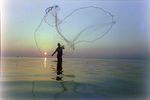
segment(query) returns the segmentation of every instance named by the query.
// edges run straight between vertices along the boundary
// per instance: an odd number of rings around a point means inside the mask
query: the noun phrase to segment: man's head
[[[57,47],[60,47],[60,43],[56,44],[59,46]]]

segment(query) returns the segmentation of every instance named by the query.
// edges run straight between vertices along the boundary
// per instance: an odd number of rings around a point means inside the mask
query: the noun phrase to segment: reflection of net
[[[66,16],[64,18],[63,15],[59,15],[58,12],[60,9],[58,5],[54,5],[47,8],[45,11],[46,12],[38,27],[35,31],[34,36],[36,44],[37,47],[40,52],[40,53],[44,54],[42,48],[43,43],[48,44],[50,45],[52,41],[51,41],[53,36],[54,39],[52,40],[55,40],[56,44],[59,42],[65,45],[65,55],[70,54],[75,50],[75,45],[82,42],[93,42],[99,39],[100,39],[109,32],[109,31],[115,23],[113,16],[111,13],[106,11],[101,8],[92,6],[84,7],[77,9],[76,9]],[[44,31],[47,30],[47,32]],[[44,22],[46,23],[41,23]]]

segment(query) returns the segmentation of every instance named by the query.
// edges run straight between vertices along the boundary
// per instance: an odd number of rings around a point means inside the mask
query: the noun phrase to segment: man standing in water
[[[61,47],[60,43],[58,43],[58,46],[54,53],[53,52],[52,57],[57,51],[57,72],[58,76],[60,74],[62,74],[62,59],[63,51],[62,51],[64,48],[64,46]]]
[[[64,49],[63,45],[62,48],[59,42],[58,45],[58,46],[54,53],[53,52],[52,57],[57,51],[57,60],[58,62],[62,62],[62,58],[63,52],[62,50]]]

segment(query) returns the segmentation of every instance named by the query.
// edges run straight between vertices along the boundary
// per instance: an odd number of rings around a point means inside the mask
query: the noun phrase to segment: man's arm
[[[65,49],[64,44],[61,48],[61,49]]]
[[[57,49],[55,51],[51,56],[52,56],[56,53]]]

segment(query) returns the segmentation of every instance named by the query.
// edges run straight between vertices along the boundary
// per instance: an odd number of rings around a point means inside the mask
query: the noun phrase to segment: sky
[[[76,45],[73,54],[63,57],[98,58],[129,58],[144,59],[150,57],[150,1],[144,0],[113,0],[80,0],[82,1],[76,0],[36,0],[1,0],[1,56],[7,56],[14,57],[18,56],[23,57],[27,56],[32,57],[41,57],[46,56],[40,53],[36,45],[34,37],[34,33],[38,26],[39,26],[40,22],[45,14],[45,9],[56,4],[61,8],[59,12],[63,15],[67,15],[68,14],[75,9],[88,6],[93,6],[102,8],[107,11],[109,11],[114,17],[114,21],[116,22],[108,33],[102,38],[94,42],[90,43],[80,43]],[[40,34],[39,37],[44,38],[43,40],[38,39],[38,42],[42,43],[40,47],[43,51],[47,53],[47,55],[51,55],[57,47],[57,38],[54,36],[59,36],[57,31],[51,31],[51,27],[47,26],[43,27],[41,32],[43,35]],[[75,26],[82,27],[81,25],[75,25],[69,27],[74,31],[70,36],[75,35],[77,29],[73,30]],[[44,40],[52,40],[47,43],[40,42]],[[84,21],[89,21],[93,19],[87,17]],[[66,31],[64,27],[63,29],[66,33],[70,29],[66,27]],[[70,20],[74,23],[77,20]],[[90,10],[89,13],[93,13]],[[98,36],[98,34],[92,36]],[[64,24],[68,22],[64,22]],[[51,33],[47,34],[44,33]],[[48,56],[46,57],[52,57]]]

